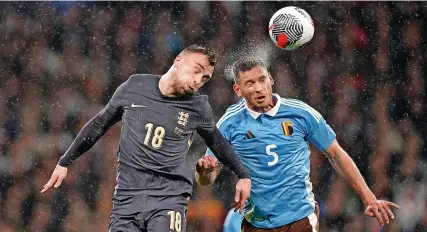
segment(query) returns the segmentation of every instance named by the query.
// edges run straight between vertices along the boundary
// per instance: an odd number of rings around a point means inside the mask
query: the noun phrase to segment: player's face
[[[191,94],[198,91],[198,89],[211,79],[213,73],[214,67],[209,64],[208,56],[201,54],[188,52],[180,55],[175,59],[174,64],[176,68],[176,83],[174,87],[176,92],[180,94]]]
[[[267,108],[273,104],[272,95],[272,90],[273,80],[271,76],[268,71],[260,66],[255,66],[255,67],[247,71],[240,72],[238,82],[233,87],[236,93],[239,97],[243,96],[246,100],[249,105],[256,109],[262,109]]]

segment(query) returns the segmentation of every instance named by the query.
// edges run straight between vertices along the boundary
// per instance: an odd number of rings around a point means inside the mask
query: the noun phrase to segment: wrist
[[[211,172],[206,172],[206,170],[197,170],[196,168],[196,174],[200,176],[201,177],[208,177],[209,176]]]
[[[195,174],[195,178],[197,182],[198,183],[203,186],[208,186],[213,183],[212,182],[210,179],[211,179],[209,175],[210,174],[201,174],[196,171]]]
[[[60,159],[58,163],[56,164],[59,166],[66,168],[68,167],[68,164],[61,159]]]
[[[377,199],[375,195],[371,192],[366,196],[364,198],[363,196],[362,200],[365,206],[367,206],[377,201]]]
[[[239,179],[249,179],[250,181],[250,177],[248,173],[244,172],[245,173],[240,173],[238,176]]]

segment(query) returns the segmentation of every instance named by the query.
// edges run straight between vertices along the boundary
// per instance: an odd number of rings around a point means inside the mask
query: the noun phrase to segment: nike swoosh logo
[[[133,102],[131,106],[131,107],[135,108],[136,107],[145,107],[147,106],[141,105],[135,105]]]

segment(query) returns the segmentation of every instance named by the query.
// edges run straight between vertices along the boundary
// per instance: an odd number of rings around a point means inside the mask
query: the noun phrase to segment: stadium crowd
[[[179,50],[192,43],[204,43],[218,50],[221,57],[213,78],[201,91],[208,95],[217,121],[229,105],[237,101],[229,82],[223,76],[231,50],[249,41],[268,38],[267,27],[269,19],[277,9],[291,4],[287,2],[114,2],[1,2],[0,17],[0,109],[0,231],[107,231],[112,194],[114,189],[120,124],[113,127],[90,151],[71,166],[64,184],[58,189],[42,195],[39,193],[58,160],[71,143],[81,127],[103,107],[119,84],[135,73],[165,73]],[[325,156],[313,147],[311,156],[312,166],[311,178],[316,199],[320,207],[320,227],[322,231],[427,231],[427,178],[425,137],[427,132],[425,84],[426,63],[427,2],[291,2],[307,11],[315,21],[315,35],[309,46],[292,52],[277,49],[271,54],[270,70],[275,80],[274,91],[282,96],[301,99],[322,113],[336,133],[339,142],[355,161],[376,196],[396,202],[402,207],[395,211],[396,219],[383,230],[376,220],[363,216],[364,207],[361,201],[332,168]],[[233,196],[235,177],[224,169],[219,179],[213,186],[204,188],[196,185],[189,205],[187,223],[189,232],[207,232],[220,231]],[[187,161],[191,167],[207,148],[199,137],[195,139]]]

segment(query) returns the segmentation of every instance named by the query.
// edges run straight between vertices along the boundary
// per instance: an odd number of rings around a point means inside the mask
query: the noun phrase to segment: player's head
[[[174,85],[175,91],[180,94],[193,93],[197,91],[204,84],[211,79],[216,61],[216,55],[214,51],[206,47],[198,45],[191,45],[183,50],[175,59],[173,64],[174,70],[175,81]]]
[[[234,82],[233,88],[235,92],[239,97],[243,96],[246,100],[249,106],[256,110],[262,110],[268,108],[273,103],[272,96],[272,86],[274,82],[265,64],[262,60],[254,59],[248,59],[240,60],[234,63],[232,67],[232,70],[234,78]]]

